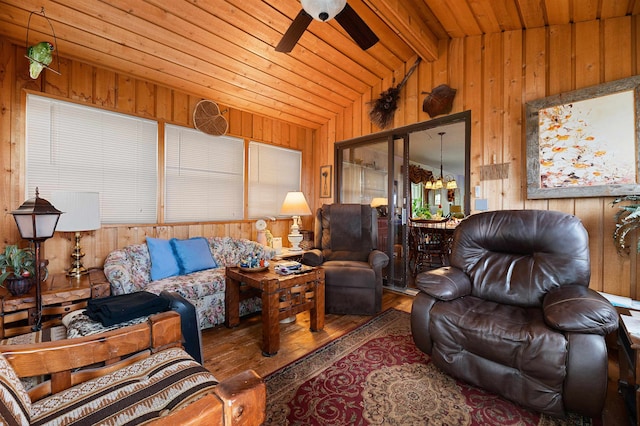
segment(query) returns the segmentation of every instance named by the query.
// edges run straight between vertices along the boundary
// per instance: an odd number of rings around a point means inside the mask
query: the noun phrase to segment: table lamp
[[[52,195],[52,199],[56,206],[66,213],[65,215],[60,218],[56,231],[61,232],[75,232],[75,246],[70,258],[73,259],[71,267],[67,270],[67,276],[79,277],[89,272],[82,264],[82,259],[85,255],[82,251],[80,244],[81,236],[81,232],[96,230],[100,228],[100,211],[99,192],[54,191]]]
[[[53,236],[59,219],[62,212],[57,209],[46,200],[40,198],[38,188],[36,188],[35,197],[26,201],[16,210],[12,212],[19,231],[22,238],[32,241],[34,245],[34,254],[36,266],[35,271],[36,299],[36,308],[35,319],[32,330],[37,331],[41,329],[42,312],[41,277],[41,270],[40,247],[43,241]]]
[[[299,245],[303,238],[303,236],[300,232],[300,215],[311,215],[311,211],[304,195],[302,192],[288,192],[282,205],[280,213],[281,215],[292,216],[293,222],[288,239],[291,244],[289,251],[302,251]]]
[[[387,215],[387,208],[388,202],[387,198],[379,197],[377,197],[372,200],[370,204],[372,208],[376,208],[379,217],[386,217]]]

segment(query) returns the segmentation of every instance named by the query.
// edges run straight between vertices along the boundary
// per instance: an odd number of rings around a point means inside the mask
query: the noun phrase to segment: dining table
[[[448,265],[449,257],[453,240],[453,234],[460,220],[453,218],[420,219],[412,218],[409,224],[409,260],[411,267],[411,271],[414,276],[421,271],[423,267],[434,268]]]

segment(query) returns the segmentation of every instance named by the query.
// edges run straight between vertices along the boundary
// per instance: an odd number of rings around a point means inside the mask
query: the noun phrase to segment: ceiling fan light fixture
[[[346,4],[346,0],[301,0],[301,3],[304,10],[315,19],[319,21],[324,22],[332,19],[343,10]]]

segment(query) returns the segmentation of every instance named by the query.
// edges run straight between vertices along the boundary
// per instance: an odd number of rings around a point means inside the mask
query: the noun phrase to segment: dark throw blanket
[[[105,326],[109,326],[143,316],[147,316],[156,313],[165,311],[169,309],[170,303],[169,299],[147,292],[139,292],[89,300],[86,310],[86,315],[93,320],[101,322]]]

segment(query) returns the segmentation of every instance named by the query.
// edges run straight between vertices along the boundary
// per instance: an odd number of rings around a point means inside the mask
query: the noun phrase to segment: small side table
[[[239,323],[240,283],[245,283],[251,290],[255,290],[262,299],[262,333],[263,337],[262,352],[263,356],[273,356],[278,352],[280,344],[280,321],[304,311],[310,310],[310,325],[311,331],[318,331],[324,328],[325,312],[324,299],[325,271],[321,268],[314,268],[306,273],[287,275],[278,275],[271,265],[268,270],[260,272],[244,272],[237,267],[226,267],[225,321],[226,327],[236,327]]]
[[[624,321],[619,320],[618,337],[619,376],[619,391],[623,397],[633,424],[639,424],[640,416],[640,339],[629,332],[625,326]]]
[[[63,273],[51,275],[41,286],[42,294],[42,328],[48,328],[60,324],[62,317],[72,311],[85,308],[89,299],[110,296],[110,285],[102,270],[93,270],[79,278],[68,277]],[[0,288],[0,339],[31,332],[31,327],[35,320],[36,303],[34,286],[28,294],[13,297],[5,288]]]

